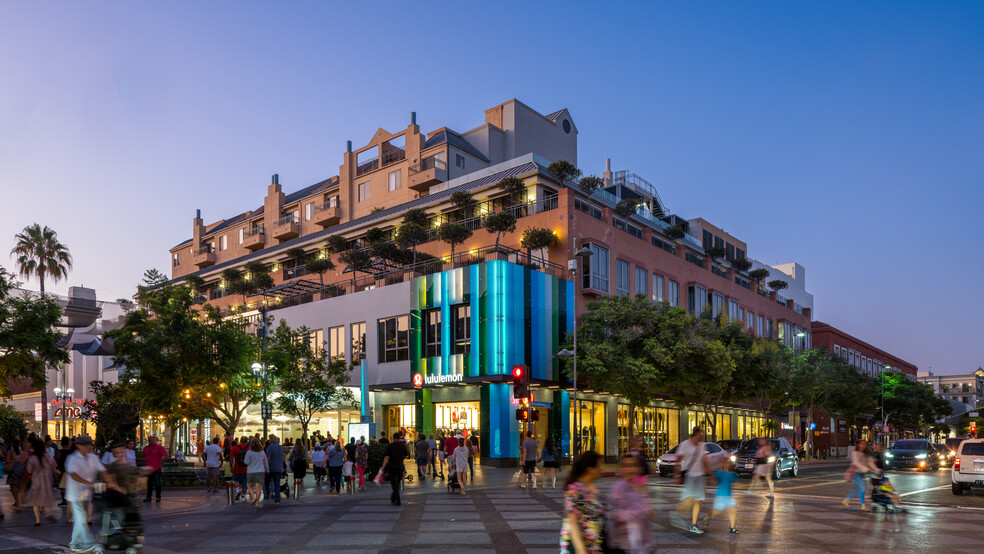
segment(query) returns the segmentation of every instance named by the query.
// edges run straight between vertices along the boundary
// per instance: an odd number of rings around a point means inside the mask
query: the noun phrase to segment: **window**
[[[735,252],[736,254],[736,258],[739,259],[744,259],[746,256],[744,250],[737,248],[736,248]]]
[[[729,243],[726,243],[726,259],[729,261],[733,261],[735,258],[735,246]]]
[[[344,326],[336,326],[328,329],[328,339],[326,348],[329,359],[333,360],[345,359]]]
[[[460,305],[452,306],[451,311],[453,326],[452,330],[453,334],[453,354],[464,354],[470,352],[471,311],[469,303]]]
[[[660,302],[665,300],[664,291],[664,277],[657,274],[653,274],[652,295],[652,300],[656,302]]]
[[[670,280],[668,290],[668,301],[669,305],[675,307],[679,307],[680,303],[679,294],[679,285],[676,281]]]
[[[456,167],[463,169],[465,168],[465,160],[464,156],[457,154],[456,153],[455,162]]]
[[[362,202],[368,200],[370,196],[370,182],[367,182],[362,183],[358,184],[358,202]]]
[[[647,295],[648,273],[644,268],[635,267],[635,294]]]
[[[324,347],[324,337],[323,330],[320,329],[316,330],[310,330],[304,338],[308,346],[316,356],[318,355],[320,350]]]
[[[767,319],[766,322],[766,336],[772,338],[774,337],[773,321],[771,319]]]
[[[354,362],[358,360],[365,359],[365,338],[366,326],[365,322],[352,323],[350,327],[351,331],[352,349],[352,361]]]
[[[651,234],[651,240],[652,244],[670,253],[670,254],[677,255],[677,250],[676,246],[669,243],[659,238],[656,234]]]
[[[724,247],[725,244],[723,239],[719,237],[715,236],[714,239],[714,245],[720,247]]]
[[[238,231],[238,240],[239,244],[242,244],[244,240],[245,230],[246,232],[245,228],[240,228]]]
[[[716,317],[720,314],[724,312],[725,308],[725,300],[723,296],[715,293],[713,293],[711,297],[711,313],[712,317]]]
[[[764,322],[765,318],[761,314],[757,318],[757,325],[756,329],[759,336],[763,336],[765,326]]]
[[[755,316],[752,312],[748,311],[747,316],[746,326],[748,330],[754,331],[756,330],[755,323]]]
[[[310,202],[305,205],[305,220],[310,220],[312,217],[314,209],[314,202]]]
[[[615,295],[629,295],[630,291],[629,273],[630,267],[630,263],[620,260],[616,260],[616,274]]]
[[[586,267],[583,269],[582,288],[588,288],[609,293],[609,250],[592,242],[586,245],[591,251],[593,255],[583,258],[583,263]]]
[[[575,209],[582,212],[587,214],[596,219],[601,220],[603,219],[603,215],[602,211],[593,205],[580,199],[581,198],[575,198]]]
[[[326,194],[323,199],[323,202],[326,207],[333,208],[338,206],[339,197],[337,194],[331,195]]]
[[[227,249],[227,235],[223,235],[219,237],[218,244],[218,249],[219,251],[223,251]]]
[[[705,250],[713,246],[713,237],[711,233],[707,230],[702,230],[702,245]]]
[[[691,251],[687,251],[685,254],[685,259],[689,262],[701,267],[704,267],[704,259],[697,255]]]
[[[401,361],[409,360],[409,319],[407,315],[378,319],[378,363]]]
[[[424,355],[428,358],[441,356],[441,313],[440,309],[434,309],[423,312],[424,338]]]
[[[401,170],[396,170],[388,173],[388,191],[391,192],[401,188]]]
[[[618,229],[628,233],[636,238],[643,239],[644,237],[643,229],[619,218],[615,217],[613,220],[613,226]]]
[[[179,253],[175,253],[172,255],[172,259],[173,267],[176,267],[180,265]]]
[[[688,287],[688,302],[687,309],[689,313],[697,315],[702,314],[708,301],[707,294],[707,290],[699,286],[693,285]]]
[[[728,300],[728,315],[729,321],[734,322],[742,321],[739,312],[739,303],[733,300]]]

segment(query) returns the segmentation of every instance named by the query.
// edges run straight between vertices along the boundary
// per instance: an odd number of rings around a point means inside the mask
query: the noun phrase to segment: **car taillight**
[[[960,458],[958,457],[959,458],[955,458],[954,465],[954,469],[960,470]]]

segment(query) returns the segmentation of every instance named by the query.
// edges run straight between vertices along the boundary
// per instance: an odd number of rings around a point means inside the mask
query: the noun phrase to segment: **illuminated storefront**
[[[674,408],[636,407],[633,425],[633,434],[642,438],[647,447],[649,455],[655,458],[666,452],[680,442],[680,411]],[[619,455],[625,455],[630,448],[629,421],[629,414],[630,406],[626,404],[619,404],[618,420],[619,440]]]

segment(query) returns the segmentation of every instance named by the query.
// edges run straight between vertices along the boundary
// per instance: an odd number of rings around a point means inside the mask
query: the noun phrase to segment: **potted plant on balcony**
[[[533,263],[532,254],[532,250],[541,250],[550,247],[558,242],[557,236],[551,231],[545,228],[532,227],[525,230],[521,239],[521,246],[527,250],[527,255],[530,269],[539,269],[539,266]],[[545,259],[541,254],[541,265],[545,265]]]
[[[676,224],[668,227],[664,231],[667,236],[672,239],[676,241],[680,241],[686,236],[686,232],[682,224]]]
[[[731,261],[731,264],[734,269],[741,272],[746,272],[750,269],[752,265],[751,261],[744,257],[740,257],[742,258],[737,258]]]
[[[627,218],[636,213],[639,207],[644,202],[639,198],[626,198],[619,201],[614,210],[617,215],[623,218]]]
[[[440,239],[451,247],[449,263],[445,265],[445,269],[452,269],[454,265],[455,247],[465,241],[472,236],[472,231],[462,224],[458,223],[448,223],[440,227],[438,231],[438,235]]]
[[[589,196],[604,186],[604,181],[599,177],[591,175],[583,178],[578,181],[578,186],[583,192]]]
[[[477,202],[469,191],[457,191],[452,194],[450,198],[451,202],[455,209],[455,212],[459,214],[459,220],[465,220],[473,217]]]
[[[489,214],[483,219],[483,227],[489,233],[495,235],[495,249],[493,255],[499,255],[499,245],[502,234],[515,232],[517,224],[517,219],[510,211],[501,211]]]
[[[768,282],[768,287],[773,290],[773,295],[777,295],[779,291],[786,289],[788,287],[788,283],[785,281],[780,279],[776,279]]]
[[[725,247],[721,246],[710,246],[705,249],[706,255],[716,261],[722,257],[726,256],[726,251]]]
[[[302,247],[293,247],[286,250],[285,253],[286,258],[282,265],[286,266],[283,271],[283,277],[286,281],[289,272],[292,277],[296,277],[298,268],[303,267],[306,260],[307,254]]]
[[[335,265],[331,259],[330,253],[326,251],[322,251],[320,254],[309,261],[305,264],[305,268],[308,272],[317,274],[319,278],[319,282],[321,286],[320,297],[325,298],[324,272],[335,269]]]
[[[761,291],[761,285],[764,281],[769,275],[769,271],[764,268],[759,268],[754,270],[753,270],[748,273],[749,278],[756,282],[758,284],[757,287]]]
[[[498,182],[497,184],[500,190],[505,193],[508,200],[508,205],[525,202],[525,198],[519,196],[526,192],[526,185],[522,180],[517,177],[505,177]]]

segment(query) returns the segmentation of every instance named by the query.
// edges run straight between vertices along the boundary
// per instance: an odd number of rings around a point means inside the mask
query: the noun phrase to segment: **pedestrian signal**
[[[520,399],[526,398],[528,394],[528,385],[529,381],[528,368],[523,365],[515,365],[512,370],[513,384],[513,397]]]

